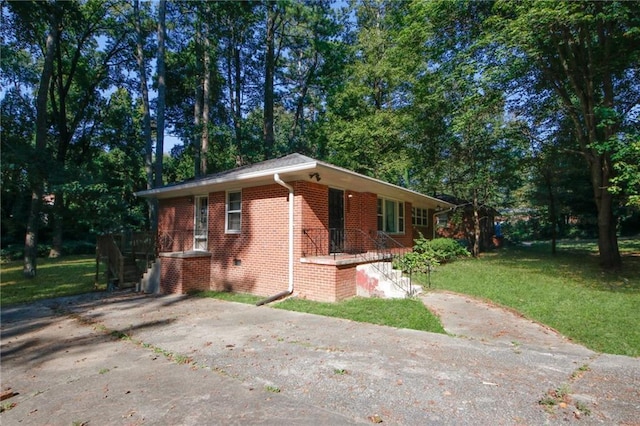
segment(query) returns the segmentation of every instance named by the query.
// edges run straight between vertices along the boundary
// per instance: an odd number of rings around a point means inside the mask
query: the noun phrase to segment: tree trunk
[[[616,229],[616,221],[613,211],[613,196],[608,190],[610,179],[611,164],[606,155],[596,155],[592,157],[591,166],[591,176],[597,209],[598,225],[598,242],[600,262],[601,266],[606,269],[617,269],[621,267],[622,263],[618,245]]]
[[[547,190],[548,197],[549,203],[549,220],[552,228],[551,231],[551,251],[554,256],[556,254],[557,236],[557,230],[556,203],[555,197],[553,193],[551,170],[547,168],[543,172],[543,174]]]
[[[52,213],[53,219],[53,228],[52,245],[48,257],[51,258],[59,258],[62,254],[63,233],[64,225],[64,212],[65,208],[64,201],[64,195],[62,191],[56,191],[54,200],[54,204]]]
[[[37,253],[38,231],[42,198],[44,190],[44,179],[43,170],[45,170],[43,158],[45,154],[47,139],[47,109],[48,91],[52,75],[56,41],[58,33],[57,13],[50,13],[51,20],[49,32],[47,36],[45,54],[36,103],[36,122],[35,159],[29,172],[32,189],[31,201],[25,236],[24,262],[23,275],[28,278],[34,278],[37,273]]]
[[[202,132],[202,117],[203,95],[203,50],[201,22],[201,18],[199,13],[196,18],[195,27],[195,50],[196,72],[195,100],[194,105],[194,129],[192,137],[192,141],[194,148],[194,173],[195,177],[201,176],[201,154]]]
[[[234,46],[234,58],[235,84],[235,107],[233,112],[234,118],[234,125],[237,149],[241,158],[243,153],[242,144],[242,119],[241,96],[241,55],[239,46]]]
[[[155,176],[155,186],[160,187],[163,183],[163,161],[165,118],[166,89],[165,74],[166,74],[165,55],[165,47],[166,27],[165,23],[166,7],[166,0],[160,0],[159,5],[158,38],[157,64],[158,82],[157,115],[157,130]]]
[[[474,231],[473,254],[474,257],[478,257],[480,252],[480,244],[481,232],[479,212],[478,191],[477,189],[473,189],[473,217]]]
[[[65,168],[66,156],[71,140],[71,136],[67,124],[67,105],[66,103],[69,85],[72,79],[71,74],[66,84],[64,80],[63,61],[63,54],[59,41],[56,47],[57,65],[58,66],[56,91],[53,84],[50,88],[51,94],[51,101],[53,114],[56,119],[58,128],[58,149],[55,160],[57,164],[55,167],[56,172],[60,174],[55,180],[60,182],[65,180],[64,172]],[[49,253],[49,258],[56,258],[60,256],[62,252],[64,207],[62,191],[58,190],[55,193],[53,209],[50,213],[53,219],[53,231],[52,246]],[[79,59],[78,49],[74,55],[75,60]],[[55,96],[57,92],[58,102],[56,107]]]
[[[211,63],[210,50],[209,27],[207,19],[210,9],[205,1],[205,18],[203,22],[202,54],[203,64],[202,95],[202,107],[200,157],[200,175],[203,176],[207,174],[207,168],[209,145],[209,122],[210,100],[210,83]]]
[[[277,13],[274,9],[275,5],[270,2],[267,5],[267,23],[266,44],[265,67],[264,100],[264,111],[263,128],[264,150],[267,158],[271,158],[274,154],[275,137],[274,134],[274,85],[275,63],[275,34],[277,17]]]
[[[149,102],[149,94],[147,82],[146,63],[144,52],[144,44],[139,7],[140,0],[134,0],[134,12],[136,35],[136,57],[141,85],[142,104],[143,114],[143,136],[145,143],[145,169],[147,189],[153,188],[153,144],[151,130],[151,122]],[[157,229],[157,222],[156,203],[151,199],[148,200],[149,216],[149,222],[152,230]]]
[[[300,92],[300,95],[297,101],[293,124],[290,133],[290,146],[295,138],[296,131],[300,126],[300,132],[303,132],[302,125],[301,123],[304,121],[304,103],[311,83],[315,75],[318,63],[318,52],[314,51],[314,59],[312,64],[309,69]]]

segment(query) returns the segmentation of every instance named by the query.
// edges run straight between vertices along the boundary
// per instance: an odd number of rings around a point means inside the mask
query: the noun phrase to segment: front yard
[[[624,266],[622,271],[614,273],[603,273],[597,265],[597,248],[594,242],[562,242],[558,247],[558,254],[552,257],[548,243],[534,243],[526,246],[510,247],[484,255],[479,259],[466,259],[440,266],[432,276],[432,287],[470,295],[512,308],[529,318],[554,328],[564,335],[596,351],[640,357],[640,240],[620,240],[620,247],[624,257]]]
[[[439,266],[432,276],[432,287],[470,295],[514,309],[527,317],[552,327],[564,335],[596,351],[640,357],[640,240],[624,240],[619,243],[624,256],[624,269],[619,273],[605,274],[598,268],[594,243],[566,242],[559,246],[559,254],[553,257],[549,253],[548,246],[543,243],[519,247],[509,247],[484,255],[479,259],[465,259]],[[55,260],[39,259],[37,279],[27,280],[22,277],[22,261],[3,263],[0,279],[0,300],[2,306],[94,291],[95,256],[71,256]],[[279,305],[280,308],[307,312],[399,327],[441,332],[441,327],[418,301],[393,301],[358,298],[334,304],[325,304],[293,299]],[[214,293],[213,297],[223,297],[252,304],[260,298]],[[106,286],[102,275],[98,290],[104,290]],[[427,281],[422,277],[417,277],[415,281]]]
[[[21,303],[26,303],[42,299],[79,294],[106,289],[106,281],[103,274],[100,275],[98,289],[94,286],[95,272],[95,255],[79,255],[75,256],[67,256],[57,259],[39,258],[37,268],[38,276],[30,280],[22,276],[23,264],[21,260],[12,261],[0,264],[0,305],[4,306]]]

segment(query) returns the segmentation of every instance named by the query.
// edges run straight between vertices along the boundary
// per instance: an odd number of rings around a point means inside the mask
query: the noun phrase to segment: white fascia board
[[[432,197],[410,189],[405,188],[371,177],[354,172],[353,171],[326,163],[322,163],[318,164],[318,168],[325,168],[334,171],[340,172],[349,175],[355,179],[367,181],[371,183],[392,189],[392,190],[407,193],[414,197],[421,199],[426,199],[432,203],[441,205],[444,208],[453,208],[455,205],[440,199]]]
[[[168,198],[174,193],[181,193],[186,191],[231,183],[240,182],[261,178],[270,177],[277,173],[286,177],[286,174],[315,169],[317,166],[317,162],[308,162],[310,163],[297,164],[292,166],[288,166],[238,174],[233,177],[206,178],[169,186],[141,191],[134,193],[134,196],[150,198]]]

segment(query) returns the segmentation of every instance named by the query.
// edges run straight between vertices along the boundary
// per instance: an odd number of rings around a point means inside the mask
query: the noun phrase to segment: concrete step
[[[160,264],[160,258],[156,258],[151,264],[147,270],[143,275],[139,283],[137,290],[145,293],[152,294],[159,294],[160,288],[160,271],[161,273]]]
[[[409,278],[402,275],[402,272],[393,269],[391,262],[378,262],[374,263],[359,265],[356,269],[356,275],[357,295],[365,297],[402,298],[415,294]]]

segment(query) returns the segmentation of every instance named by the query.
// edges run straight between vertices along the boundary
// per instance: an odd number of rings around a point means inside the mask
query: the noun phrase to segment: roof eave
[[[169,186],[140,191],[134,193],[135,196],[145,198],[169,198],[175,196],[200,193],[203,189],[235,182],[249,182],[252,180],[258,180],[262,178],[270,177],[277,173],[284,177],[288,174],[302,171],[315,169],[318,163],[314,161],[305,163],[259,171],[244,173],[232,177],[204,178]]]

